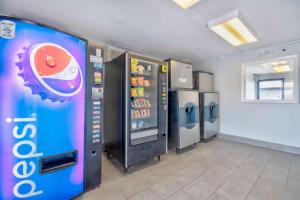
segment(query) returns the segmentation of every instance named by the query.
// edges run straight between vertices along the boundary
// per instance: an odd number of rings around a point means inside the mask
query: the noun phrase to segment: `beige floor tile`
[[[150,181],[144,176],[137,176],[139,177],[134,177],[126,182],[123,183],[120,187],[121,192],[128,197],[130,197],[140,192],[148,187],[152,186],[151,185],[151,181]]]
[[[152,191],[148,189],[146,190],[145,190],[141,192],[130,198],[128,199],[131,200],[161,200],[161,198],[156,194]]]
[[[219,195],[221,194],[214,193],[207,199],[210,200],[229,200],[223,196]]]
[[[300,199],[300,179],[295,178],[291,177],[290,178],[289,176],[288,181],[286,185],[285,196],[292,198],[296,198]]]
[[[279,199],[288,200],[300,200],[300,156],[239,143],[217,139],[206,143],[200,143],[198,147],[190,150],[181,154],[177,154],[171,151],[158,162],[154,159],[131,168],[127,174],[123,173],[117,165],[115,161],[103,157],[102,170],[102,182],[101,186],[75,199],[78,200],[123,200],[127,199],[140,200],[160,200],[164,199],[173,200],[229,200],[233,199],[262,200],[275,200]],[[289,177],[287,173],[290,168]]]
[[[295,165],[297,164],[292,164],[292,166],[291,166],[289,175],[294,178],[296,178],[300,179],[300,166],[297,165],[299,164]]]
[[[287,193],[285,194],[284,195],[282,200],[299,200],[300,199],[298,195],[298,197],[295,197]]]
[[[268,160],[268,165],[271,165],[275,166],[285,169],[289,169],[291,164],[292,158],[293,157],[289,154],[283,154],[275,153],[277,154],[272,155],[269,161]]]
[[[224,184],[220,186],[220,187],[217,191],[217,193],[231,200],[238,200],[245,199],[252,187],[255,182],[253,181],[249,181],[242,178],[232,176],[228,178]]]
[[[296,167],[299,167],[300,169],[300,155],[294,155],[292,159],[292,165]]]
[[[256,164],[259,163],[263,165],[265,165],[267,163],[271,156],[271,153],[268,151],[264,149],[258,148],[249,158],[246,162],[247,163],[252,163]]]
[[[164,178],[170,176],[174,174],[178,171],[184,168],[187,164],[181,160],[177,158],[178,159],[174,159],[166,163],[159,165],[155,166],[151,171],[152,174],[156,176],[158,176]]]
[[[187,162],[189,158],[187,157],[188,153],[188,151],[186,154],[179,159],[176,159],[172,161],[166,165],[168,169],[172,171],[177,172],[182,169],[186,167],[191,163]]]
[[[121,193],[118,189],[119,188],[112,188],[114,187],[108,188],[102,188],[100,187],[84,194],[81,198],[85,200],[100,200],[104,199],[115,200],[125,200],[126,198],[126,196]]]
[[[183,175],[179,174],[175,174],[166,178],[160,182],[152,186],[151,189],[153,191],[161,197],[163,198],[167,198],[181,189],[191,181],[191,179]]]
[[[106,164],[106,166],[102,166],[102,182],[107,183],[115,181],[120,179],[126,175],[124,174],[123,174],[121,170],[111,163],[107,163],[109,164]]]
[[[211,177],[217,180],[221,183],[221,182],[225,181],[225,179],[229,177],[236,169],[231,166],[222,165],[218,165],[210,169],[206,172],[203,174],[206,176]]]
[[[253,182],[255,182],[259,177],[262,170],[256,168],[252,166],[247,164],[248,165],[243,165],[238,169],[233,172],[232,176],[235,177],[241,178],[248,181]]]
[[[133,177],[129,174],[125,174],[127,175],[123,175],[117,178],[113,177],[115,178],[112,180],[107,181],[106,179],[106,181],[102,179],[102,182],[100,186],[100,189],[105,189],[116,188],[120,188],[120,186],[124,183],[130,181]]]
[[[250,195],[248,196],[247,196],[246,200],[264,200],[259,198],[258,198],[251,195]]]
[[[239,155],[232,155],[224,157],[223,162],[225,164],[229,166],[236,167],[240,167],[238,166],[242,165],[243,161],[244,163],[247,158],[247,156]]]
[[[187,194],[181,190],[176,193],[170,196],[167,200],[197,200],[195,199],[191,196]]]
[[[214,155],[210,156],[209,157],[204,159],[204,161],[201,161],[205,163],[205,164],[209,169],[214,167],[218,165],[220,165],[221,161],[221,160],[220,156],[212,156]]]
[[[272,155],[274,155],[280,157],[288,158],[292,159],[294,155],[295,154],[287,153],[289,152],[279,151],[273,150]]]
[[[250,195],[259,199],[266,200],[281,200],[281,199],[283,196],[285,185],[281,183],[273,181],[269,179],[265,178],[260,178],[254,186],[251,191]]]
[[[204,176],[202,176],[199,178],[194,182],[186,186],[183,190],[186,193],[190,195],[196,199],[201,200],[207,199],[213,192],[215,192],[221,183],[217,180],[212,177]]]
[[[184,168],[179,171],[178,170],[178,174],[180,174],[189,178],[192,180],[194,180],[198,178],[207,170],[207,166],[204,164],[193,164]]]
[[[263,168],[266,164],[268,161],[270,157],[270,155],[253,155],[249,157],[248,160],[245,161],[244,164],[254,165],[254,166]]]
[[[289,171],[286,169],[282,168],[272,165],[267,165],[261,175],[262,178],[267,178],[271,180],[279,182],[283,184],[285,184],[287,180]]]

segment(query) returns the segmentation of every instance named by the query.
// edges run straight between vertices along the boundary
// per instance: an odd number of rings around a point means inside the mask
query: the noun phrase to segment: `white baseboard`
[[[300,148],[281,144],[274,143],[263,141],[253,139],[237,136],[225,134],[220,133],[219,135],[218,133],[218,138],[220,138],[226,140],[238,142],[247,144],[260,147],[267,148],[274,150],[276,150],[291,153],[300,155]]]

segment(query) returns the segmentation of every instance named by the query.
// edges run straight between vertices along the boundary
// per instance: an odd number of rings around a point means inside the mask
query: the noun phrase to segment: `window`
[[[257,87],[258,95],[257,93],[258,100],[283,100],[284,98],[284,79],[273,79],[269,80],[259,80],[257,83]]]
[[[259,102],[282,103],[298,103],[298,75],[297,56],[285,56],[287,57],[276,58],[255,62],[247,63],[243,64],[242,77],[242,102]]]

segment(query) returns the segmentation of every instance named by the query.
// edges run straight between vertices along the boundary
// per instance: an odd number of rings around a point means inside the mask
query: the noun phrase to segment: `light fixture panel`
[[[194,5],[200,1],[201,0],[172,0],[175,2],[184,9],[186,9]]]
[[[211,30],[213,31],[225,40],[234,46],[238,46],[250,43],[255,42],[258,40],[241,19],[237,10],[233,12],[220,18],[210,21],[208,25]]]
[[[279,66],[274,66],[273,69],[278,73],[282,73],[291,71],[291,67],[288,65],[277,65]]]

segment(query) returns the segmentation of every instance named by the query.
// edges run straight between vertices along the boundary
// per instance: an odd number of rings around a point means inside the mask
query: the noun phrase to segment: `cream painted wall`
[[[290,55],[300,55],[300,44],[291,44],[293,45],[271,47],[244,53],[217,60],[203,62],[199,67],[194,67],[195,71],[198,69],[215,73],[215,90],[220,93],[220,133],[243,137],[264,141],[292,146],[296,147],[300,147],[300,104],[286,104],[264,103],[241,103],[241,67],[242,63],[266,59],[269,58]]]

